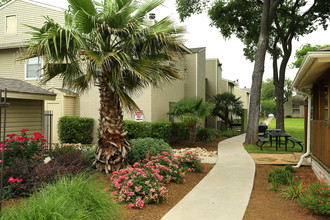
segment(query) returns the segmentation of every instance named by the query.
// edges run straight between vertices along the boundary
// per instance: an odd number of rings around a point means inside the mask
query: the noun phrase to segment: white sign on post
[[[143,109],[139,109],[141,110],[135,110],[135,121],[142,122],[143,122],[143,118],[144,114],[143,113]]]

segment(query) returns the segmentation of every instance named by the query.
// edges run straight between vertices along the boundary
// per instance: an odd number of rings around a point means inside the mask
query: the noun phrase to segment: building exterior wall
[[[98,138],[99,118],[99,113],[100,103],[99,92],[98,87],[94,86],[92,86],[88,91],[80,95],[80,116],[83,117],[90,117],[94,119],[94,126],[93,139],[93,143],[97,143],[96,142]]]
[[[28,27],[21,24],[25,24],[37,27],[41,27],[46,19],[42,16],[48,16],[55,20],[56,22],[60,23],[64,23],[64,15],[63,11],[57,9],[55,10],[51,8],[44,7],[19,0],[17,0],[2,8],[0,14],[1,14],[0,21],[0,47],[4,45],[15,45],[19,44],[23,45],[24,41],[31,37],[27,32],[32,30]],[[15,15],[17,22],[17,34],[6,35],[6,16],[10,15]]]
[[[234,89],[234,94],[236,97],[236,98],[240,97],[240,99],[243,103],[243,108],[249,110],[249,107],[250,95],[247,91],[237,88]]]
[[[205,99],[205,90],[206,92],[205,86],[205,82],[206,74],[205,76],[206,65],[206,61],[205,57],[206,55],[205,50],[201,50],[197,55],[197,79],[196,90],[197,88],[196,95],[197,97],[201,97]]]
[[[302,97],[298,96],[294,96],[296,97],[290,97],[287,102],[284,103],[284,113],[285,117],[290,116],[288,117],[299,118],[303,118],[304,116],[304,107],[302,99]],[[293,103],[296,101],[296,104]]]
[[[14,99],[6,99],[10,105],[7,109],[6,124],[6,134],[16,133],[18,136],[23,128],[28,129],[27,135],[33,135],[33,132],[39,132],[43,133],[43,114],[44,100],[36,100]],[[2,110],[1,121],[3,122],[4,113]],[[3,129],[3,125],[1,122],[1,131]]]
[[[197,81],[196,83],[197,76],[197,69],[198,57],[196,53],[192,53],[194,54],[186,54],[184,55],[185,65],[185,69],[184,76],[185,84],[184,89],[185,93],[185,97],[196,97],[197,95],[196,89]],[[203,82],[204,84],[204,79]]]

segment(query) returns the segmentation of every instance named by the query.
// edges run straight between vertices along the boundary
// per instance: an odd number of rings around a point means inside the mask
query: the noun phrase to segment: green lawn
[[[304,147],[304,119],[302,118],[285,118],[285,132],[288,133],[294,138],[302,141]],[[300,147],[298,144],[295,148],[289,148],[293,145],[289,141],[288,147],[288,151],[285,151],[284,146],[281,146],[276,152],[275,148],[275,143],[273,140],[273,146],[274,147],[270,148],[270,142],[266,143],[263,147],[263,151],[261,151],[259,147],[256,145],[244,145],[245,149],[250,153],[285,153],[297,151],[301,148]],[[273,130],[276,126],[276,119],[274,118],[271,122],[268,127]]]

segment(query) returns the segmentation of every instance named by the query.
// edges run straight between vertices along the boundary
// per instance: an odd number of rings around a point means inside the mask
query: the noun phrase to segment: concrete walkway
[[[244,214],[249,201],[253,186],[255,171],[255,164],[253,160],[250,156],[244,149],[242,144],[245,138],[245,134],[227,139],[219,143],[218,152],[218,159],[214,167],[204,179],[188,194],[161,219],[166,220],[214,220],[218,219],[225,220],[241,220]]]

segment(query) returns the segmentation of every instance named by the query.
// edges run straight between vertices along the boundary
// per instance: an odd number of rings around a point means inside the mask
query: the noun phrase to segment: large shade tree
[[[190,98],[186,97],[177,102],[172,105],[171,104],[171,109],[168,113],[168,115],[179,119],[183,122],[188,125],[189,129],[189,139],[192,144],[195,143],[196,139],[196,133],[197,123],[200,121],[205,120],[206,117],[210,115],[214,107],[214,104],[209,102],[205,102],[202,98],[198,97],[194,97]]]
[[[269,0],[257,1],[262,3],[261,12],[256,12],[256,9],[251,10],[246,7],[247,3],[252,3],[255,7],[256,5],[254,0],[232,0],[228,1],[222,0],[216,0],[210,9],[209,16],[213,21],[213,25],[220,29],[221,34],[226,38],[228,38],[232,35],[236,35],[238,37],[246,38],[249,43],[248,36],[252,36],[257,37],[257,41],[256,52],[254,58],[255,61],[252,75],[252,79],[249,118],[246,138],[245,143],[250,144],[254,144],[257,140],[258,127],[259,121],[260,99],[261,86],[264,69],[265,58],[269,40],[271,28],[277,7],[283,0]],[[182,20],[196,13],[200,13],[209,0],[198,1],[194,0],[176,0],[177,4],[177,10],[179,13]],[[249,19],[256,18],[251,15],[257,15],[259,19],[254,21],[253,24],[259,28],[256,30],[249,27],[247,31],[242,25],[246,18],[232,16],[230,12],[235,12],[242,11],[250,13]],[[215,15],[215,19],[219,21],[217,22],[211,17]],[[218,16],[225,16],[220,20]],[[253,33],[249,33],[248,30],[253,30]],[[224,27],[220,27],[223,23]]]
[[[221,0],[216,0],[210,8],[208,12],[213,25],[218,28],[224,37],[236,36],[245,44],[244,53],[250,59],[255,61],[255,66],[252,81],[250,107],[248,129],[246,137],[246,143],[253,144],[257,139],[258,112],[257,107],[260,102],[260,91],[262,78],[262,74],[256,74],[264,71],[259,70],[255,72],[258,63],[260,63],[260,53],[264,57],[260,52],[261,48],[266,49],[271,55],[273,59],[273,75],[276,94],[277,110],[277,128],[284,129],[284,120],[283,95],[285,83],[285,73],[288,62],[292,52],[292,40],[299,37],[314,31],[320,26],[326,29],[330,14],[330,0],[231,0],[227,1]],[[177,0],[179,7],[179,11],[182,11],[183,18],[188,16],[192,12],[200,12],[201,10],[196,7],[197,3],[201,6],[204,5],[198,1]],[[268,20],[267,32],[263,31],[263,22]],[[269,16],[263,16],[266,8],[269,8],[268,13]],[[186,5],[194,5],[195,7],[191,7],[185,10]],[[266,6],[270,4],[270,7]]]
[[[127,150],[131,147],[125,137],[126,133],[123,126],[123,108],[134,111],[139,108],[130,95],[140,92],[144,87],[152,85],[158,86],[174,79],[180,78],[179,72],[176,68],[169,66],[167,61],[175,59],[180,51],[180,38],[181,28],[175,28],[174,24],[167,17],[153,24],[148,24],[146,17],[149,12],[161,4],[164,0],[148,0],[143,2],[135,0],[105,0],[101,2],[90,0],[69,0],[69,9],[65,14],[65,25],[60,25],[54,22],[51,18],[47,18],[42,28],[33,27],[32,37],[29,41],[29,46],[23,58],[43,56],[44,60],[44,74],[41,82],[44,83],[56,77],[60,77],[63,81],[63,86],[80,91],[84,91],[94,85],[99,88],[100,101],[99,138],[95,158],[95,163],[97,168],[106,172],[117,170],[124,166],[127,160]]]

